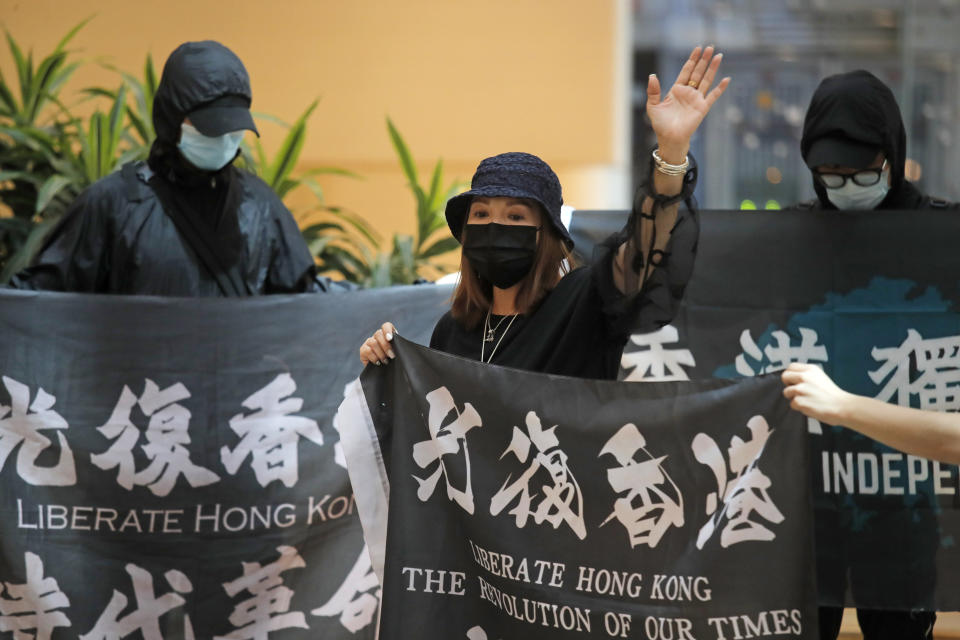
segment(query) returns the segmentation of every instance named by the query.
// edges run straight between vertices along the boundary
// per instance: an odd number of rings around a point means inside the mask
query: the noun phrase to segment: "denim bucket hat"
[[[471,181],[471,189],[452,198],[447,202],[445,214],[448,225],[454,237],[460,241],[467,214],[473,197],[504,197],[532,199],[540,204],[550,222],[569,248],[573,247],[573,241],[561,220],[562,193],[559,179],[550,167],[543,160],[531,154],[519,152],[508,152],[484,159],[479,165]]]

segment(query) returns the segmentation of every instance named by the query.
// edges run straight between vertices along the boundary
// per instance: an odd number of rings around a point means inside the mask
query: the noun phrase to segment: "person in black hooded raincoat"
[[[82,192],[49,236],[31,266],[15,276],[10,285],[16,288],[98,293],[217,297],[317,291],[329,286],[316,279],[314,262],[293,218],[276,194],[259,178],[233,166],[245,130],[257,132],[249,110],[252,95],[248,75],[239,57],[217,41],[186,42],[173,51],[165,64],[152,110],[156,136],[146,162],[127,164],[122,170],[103,178]]]
[[[827,77],[820,84],[812,97],[805,118],[801,142],[801,154],[812,173],[817,199],[796,205],[800,208],[862,210],[872,209],[905,210],[935,208],[955,208],[954,204],[923,194],[905,178],[907,139],[901,114],[892,91],[874,75],[863,69]]]
[[[890,88],[868,71],[859,70],[826,77],[815,91],[806,114],[801,143],[801,154],[812,173],[817,199],[796,206],[801,209],[836,210],[900,210],[956,208],[954,204],[925,195],[905,179],[906,132],[896,100]],[[818,578],[822,597],[840,604],[848,583],[856,602],[869,592],[874,599],[881,594],[892,603],[925,602],[930,611],[917,606],[910,610],[885,608],[883,603],[871,601],[871,608],[858,608],[857,616],[865,640],[931,639],[936,618],[931,599],[936,579],[935,553],[939,540],[935,519],[922,509],[879,514],[844,503],[829,509],[818,509],[817,542],[827,548],[818,552]],[[840,606],[822,606],[819,611],[821,639],[836,639],[839,633],[843,611]],[[869,539],[874,531],[884,541]],[[903,540],[901,545],[888,545],[890,540]]]

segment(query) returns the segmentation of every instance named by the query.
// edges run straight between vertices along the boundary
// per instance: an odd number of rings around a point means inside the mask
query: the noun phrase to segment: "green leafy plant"
[[[309,224],[300,230],[317,262],[320,272],[334,272],[353,282],[358,282],[360,277],[355,265],[363,261],[367,245],[376,245],[380,238],[364,218],[345,208],[326,205],[324,192],[316,177],[323,175],[335,175],[358,178],[356,174],[337,167],[321,167],[294,174],[306,137],[307,121],[319,103],[315,99],[292,125],[271,116],[258,113],[258,118],[272,121],[287,129],[286,135],[272,158],[268,156],[259,138],[254,137],[252,144],[244,141],[242,159],[240,165],[259,176],[282,198],[299,188],[305,187],[313,193],[316,201],[310,208],[294,212],[299,221],[310,220]]]
[[[147,55],[140,78],[110,65],[102,65],[122,76],[120,88],[91,87],[81,90],[84,100],[98,101],[92,115],[85,121],[73,116],[59,94],[80,63],[72,60],[66,46],[87,21],[72,28],[51,52],[35,65],[32,52],[24,54],[21,45],[7,32],[7,44],[17,72],[16,83],[8,83],[0,73],[0,283],[7,282],[14,273],[26,266],[42,244],[45,235],[84,188],[130,161],[146,159],[155,136],[152,120],[153,105],[159,82],[151,55]],[[308,119],[318,104],[315,100],[288,129],[285,139],[274,157],[268,157],[258,139],[245,149],[240,165],[261,176],[282,199],[300,187],[308,188],[316,195],[316,204],[299,214],[312,223],[303,231],[323,270],[338,271],[348,277],[353,273],[347,266],[358,260],[366,246],[378,243],[379,239],[362,217],[344,208],[327,206],[318,177],[335,174],[357,177],[341,169],[326,167],[294,174],[304,143]],[[280,122],[269,115],[260,117]]]
[[[124,133],[125,87],[120,87],[108,113],[104,113],[97,109],[86,122],[76,118],[59,124],[54,129],[56,135],[48,135],[41,129],[22,127],[18,129],[0,130],[22,147],[32,152],[34,165],[49,166],[53,172],[23,171],[16,178],[28,182],[36,191],[31,217],[11,218],[25,224],[27,231],[19,247],[10,253],[0,273],[0,282],[6,282],[14,273],[28,264],[29,260],[39,248],[47,231],[59,219],[82,190],[99,179],[108,175],[127,162],[140,156],[140,149],[123,145]]]
[[[21,45],[7,32],[7,43],[17,71],[16,84],[9,84],[0,73],[0,284],[29,263],[47,233],[83,189],[130,161],[146,159],[155,136],[151,115],[159,81],[151,57],[146,57],[141,78],[107,65],[123,78],[117,90],[95,86],[81,91],[87,100],[101,101],[87,120],[74,117],[59,95],[80,63],[72,60],[66,46],[87,21],[69,31],[52,51],[35,65],[32,51],[24,55]],[[338,273],[348,280],[372,286],[410,283],[442,273],[439,257],[458,247],[455,239],[435,234],[445,227],[443,208],[446,201],[460,186],[456,181],[444,188],[442,161],[436,162],[428,185],[421,185],[410,150],[392,122],[387,120],[388,132],[416,203],[415,234],[394,234],[387,245],[363,217],[345,208],[327,205],[319,177],[334,175],[357,177],[354,173],[330,166],[295,172],[305,141],[308,120],[319,103],[315,100],[291,125],[261,113],[258,117],[279,123],[288,130],[277,152],[269,157],[258,138],[246,143],[239,164],[262,178],[283,199],[302,187],[314,194],[314,204],[294,213],[303,226],[302,233],[322,272]]]
[[[35,126],[41,113],[49,102],[57,102],[60,89],[78,67],[80,62],[68,62],[69,54],[65,48],[68,43],[89,20],[87,19],[70,30],[60,41],[52,52],[46,56],[34,67],[32,50],[25,57],[21,47],[8,31],[4,33],[16,68],[20,97],[18,101],[2,73],[0,73],[0,117],[18,127]]]
[[[328,264],[349,279],[369,287],[384,287],[397,284],[408,284],[442,275],[444,270],[438,259],[459,247],[458,241],[444,233],[437,237],[437,232],[446,228],[444,209],[447,200],[458,192],[464,186],[456,180],[444,187],[443,166],[441,159],[434,165],[428,186],[421,184],[413,157],[404,139],[392,121],[387,118],[388,133],[411,192],[416,200],[415,219],[415,235],[394,233],[387,248],[380,239],[367,238],[369,244],[350,243],[348,251],[339,252]],[[311,229],[303,230],[309,241]],[[317,229],[318,238],[326,230]]]
[[[392,121],[388,117],[387,124],[390,137],[411,191],[416,199],[416,234],[412,236],[394,236],[391,269],[402,274],[420,276],[422,270],[429,269],[439,270],[434,259],[459,247],[458,241],[444,233],[439,238],[435,237],[436,232],[447,228],[444,212],[446,202],[460,191],[463,185],[457,179],[444,188],[442,160],[438,160],[434,166],[429,184],[426,188],[420,184],[415,164],[407,145]]]
[[[124,137],[131,147],[140,149],[138,159],[145,159],[155,136],[152,117],[154,99],[158,88],[158,81],[151,54],[147,54],[143,70],[143,76],[139,78],[112,65],[103,65],[107,68],[119,74],[123,78],[124,88],[131,94],[132,104],[125,104],[128,126],[124,131]],[[104,97],[116,103],[119,92],[101,87],[94,87],[83,90],[87,95],[93,97]]]
[[[67,112],[59,97],[60,91],[81,63],[71,60],[66,46],[89,20],[85,20],[69,31],[49,54],[35,64],[32,50],[25,55],[22,48],[10,33],[6,32],[6,40],[16,72],[16,83],[9,83],[0,72],[0,199],[7,210],[0,212],[0,282],[5,282],[16,268],[26,263],[25,259],[39,246],[45,231],[62,211],[57,196],[66,195],[70,180],[61,174],[64,152],[74,152],[76,121],[62,115]]]

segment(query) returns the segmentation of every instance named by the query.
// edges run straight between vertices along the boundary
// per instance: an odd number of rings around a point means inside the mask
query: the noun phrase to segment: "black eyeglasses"
[[[846,185],[848,179],[853,181],[854,184],[865,187],[875,185],[880,181],[883,170],[886,168],[887,162],[885,159],[880,168],[862,170],[852,174],[845,174],[813,171],[815,178],[825,187],[829,189],[837,189]]]

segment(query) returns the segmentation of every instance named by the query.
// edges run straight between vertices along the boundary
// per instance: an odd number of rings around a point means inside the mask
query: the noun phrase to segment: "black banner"
[[[360,372],[356,347],[386,319],[396,323],[404,337],[424,344],[447,302],[449,287],[418,286],[327,296],[278,296],[249,300],[176,300],[0,291],[0,633],[19,631],[40,638],[155,637],[214,637],[269,627],[269,638],[372,637],[377,590],[363,554],[355,503],[337,452],[339,439],[332,423],[344,386]],[[960,281],[955,245],[960,221],[950,212],[863,213],[704,212],[698,265],[678,321],[654,336],[634,336],[623,359],[625,378],[670,380],[750,376],[798,360],[819,362],[847,389],[901,403],[953,411],[957,408]],[[960,480],[957,468],[906,456],[845,430],[812,424],[810,480],[814,497],[820,602],[895,608],[960,609],[960,577],[947,569],[960,566]],[[282,582],[265,588],[286,611],[256,610],[245,567],[255,564]],[[255,423],[269,411],[288,439],[258,439]],[[573,233],[590,215],[576,212]],[[577,244],[589,254],[588,242],[578,235]]]
[[[337,419],[375,570],[382,571],[384,597],[380,638],[625,638],[676,639],[748,637],[818,637],[803,416],[788,409],[776,376],[738,382],[714,381],[648,385],[547,376],[491,366],[424,349],[400,339],[394,344],[398,359],[384,368],[370,368],[348,389]]]
[[[392,319],[415,339],[426,340],[449,292],[429,286],[341,295],[274,297],[246,300],[188,300],[0,292],[0,637],[102,640],[109,638],[373,638],[381,591],[364,544],[333,418],[345,386],[361,369],[356,349],[385,319]]]
[[[654,334],[632,337],[622,359],[622,377],[629,380],[673,380],[747,377],[782,369],[791,361],[818,363],[845,389],[897,404],[946,411],[960,410],[960,263],[955,242],[960,235],[960,217],[951,211],[870,212],[860,214],[833,212],[705,212],[695,273],[676,322]],[[851,431],[809,422],[812,455],[811,480],[814,493],[819,596],[821,604],[853,604],[868,608],[960,610],[960,579],[951,568],[960,567],[960,479],[957,467],[908,456]]]

